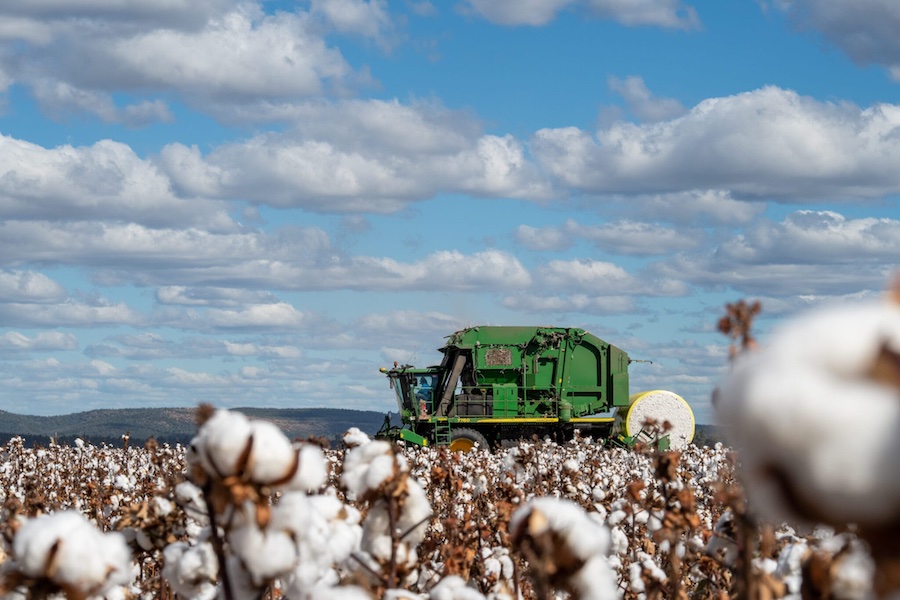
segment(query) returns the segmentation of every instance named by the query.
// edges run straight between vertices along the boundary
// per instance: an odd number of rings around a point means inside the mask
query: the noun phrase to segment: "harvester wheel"
[[[488,449],[489,447],[487,440],[484,435],[477,431],[469,428],[460,428],[452,431],[449,449],[454,452],[468,452],[474,449],[476,444],[483,449]]]

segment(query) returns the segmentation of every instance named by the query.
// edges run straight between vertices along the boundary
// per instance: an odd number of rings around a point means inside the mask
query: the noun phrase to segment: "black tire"
[[[473,429],[467,428],[452,429],[450,446],[449,447],[451,451],[468,452],[474,449],[476,444],[482,449],[489,449],[490,447],[487,438],[481,433]]]

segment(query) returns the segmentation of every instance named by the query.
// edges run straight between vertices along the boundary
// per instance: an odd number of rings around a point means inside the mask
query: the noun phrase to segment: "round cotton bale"
[[[640,436],[648,419],[653,421],[661,426],[668,421],[671,427],[668,432],[670,448],[677,449],[685,448],[693,439],[695,430],[695,422],[693,412],[685,400],[674,392],[663,390],[654,390],[633,395],[630,399],[630,405],[627,409],[619,408],[616,419],[616,431],[628,437],[635,437]]]

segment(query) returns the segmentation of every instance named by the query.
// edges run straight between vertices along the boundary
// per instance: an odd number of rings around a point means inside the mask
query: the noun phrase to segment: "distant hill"
[[[161,443],[188,443],[196,432],[195,408],[137,408],[98,410],[59,416],[42,416],[20,415],[0,410],[0,445],[16,435],[24,437],[27,443],[46,445],[52,437],[60,443],[71,443],[77,436],[93,444],[104,443],[122,445],[122,435],[128,432],[131,445],[143,445],[151,436]],[[252,418],[271,421],[280,427],[289,438],[323,437],[330,440],[337,440],[348,428],[355,427],[373,435],[381,426],[384,420],[383,412],[321,408],[286,409],[264,408],[238,408],[237,410]]]

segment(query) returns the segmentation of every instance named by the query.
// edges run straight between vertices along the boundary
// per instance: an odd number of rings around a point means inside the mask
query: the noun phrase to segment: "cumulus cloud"
[[[314,2],[315,19],[305,11],[264,13],[260,3],[220,0],[190,3],[172,0],[144,5],[122,2],[22,2],[18,0],[0,5],[0,21],[15,20],[17,27],[0,27],[0,40],[7,38],[17,41],[9,49],[16,59],[10,62],[10,76],[30,88],[44,110],[58,117],[83,111],[105,121],[139,125],[172,118],[161,97],[139,98],[136,102],[119,107],[112,94],[121,89],[173,94],[191,104],[215,106],[226,119],[233,105],[256,105],[258,111],[271,102],[294,102],[314,95],[337,92],[368,80],[367,74],[355,72],[337,49],[328,46],[323,36],[330,30],[358,33],[384,43],[393,25],[381,1],[342,0],[339,7],[324,2]]]
[[[689,292],[687,286],[675,278],[648,279],[634,276],[621,267],[612,263],[588,259],[577,260],[553,260],[537,268],[535,278],[540,289],[564,289],[572,293],[583,293],[590,296],[642,295],[645,296],[681,296]]]
[[[0,304],[0,327],[93,327],[109,325],[125,325],[140,326],[144,321],[144,316],[135,311],[122,302],[110,302],[86,303],[71,299],[55,304],[8,303]]]
[[[391,47],[390,38],[393,28],[393,24],[390,17],[385,0],[312,0],[310,7],[310,13],[325,20],[334,31],[345,34],[350,33],[374,40],[386,49]]]
[[[160,164],[179,190],[188,195],[211,195],[224,198],[240,198],[281,208],[302,208],[318,212],[395,212],[414,200],[426,199],[442,192],[467,192],[478,196],[546,199],[555,195],[551,185],[535,167],[522,144],[511,136],[483,135],[480,124],[467,115],[427,103],[403,105],[396,101],[367,100],[297,105],[291,111],[292,129],[286,132],[261,134],[243,142],[223,144],[203,157],[197,149],[174,143],[161,150]]]
[[[691,229],[676,230],[651,223],[628,221],[613,222],[595,226],[582,225],[570,218],[563,226],[539,228],[521,225],[517,228],[515,236],[519,243],[532,250],[563,250],[571,247],[574,242],[581,239],[590,241],[598,248],[609,253],[636,256],[663,255],[696,247],[702,240],[702,231]]]
[[[78,340],[73,334],[54,331],[42,331],[33,336],[29,336],[17,331],[8,331],[0,335],[0,353],[7,353],[27,351],[45,351],[76,350],[78,346]]]
[[[635,76],[630,76],[624,79],[609,77],[609,88],[621,95],[626,102],[630,112],[643,121],[653,122],[667,120],[681,115],[686,112],[685,108],[677,99],[669,98],[657,98],[649,90],[641,77]]]
[[[900,221],[886,218],[865,218],[849,219],[833,211],[800,210],[789,215],[780,223],[762,222],[718,247],[718,255],[723,260],[751,264],[857,264],[868,260],[888,264],[897,257],[900,246]]]
[[[0,302],[25,303],[52,303],[66,299],[66,291],[60,284],[41,273],[30,271],[0,270]]]
[[[592,135],[575,127],[537,131],[530,146],[539,163],[569,186],[593,193],[643,193],[725,189],[738,198],[774,199],[797,201],[885,196],[900,190],[900,172],[894,167],[900,160],[900,136],[895,135],[900,122],[900,105],[880,104],[863,109],[848,103],[821,102],[775,86],[732,96],[705,100],[681,117],[658,123],[640,125],[620,122]]]
[[[172,193],[169,179],[151,163],[138,157],[128,145],[105,139],[87,147],[63,146],[51,149],[6,136],[0,136],[0,217],[6,225],[13,220],[83,221],[93,219],[132,222],[155,226],[201,224],[210,229],[234,229],[234,224],[221,203],[202,199],[177,197]]]
[[[630,196],[626,199],[618,199],[635,218],[645,218],[651,215],[655,219],[680,225],[740,226],[750,222],[764,211],[765,205],[761,203],[736,199],[726,190],[690,190],[682,192]]]
[[[157,289],[156,298],[159,303],[166,305],[206,306],[227,307],[239,306],[245,304],[254,304],[275,303],[280,301],[276,295],[269,291],[234,288],[171,286],[162,286]]]
[[[577,294],[554,296],[520,294],[503,298],[503,306],[515,311],[536,314],[558,314],[581,313],[596,315],[610,315],[632,313],[637,310],[637,303],[634,297],[626,296],[606,296],[600,297],[583,294]]]
[[[271,295],[238,291],[234,288],[264,288],[288,290],[334,290],[339,289],[391,291],[426,290],[482,291],[518,289],[531,285],[531,275],[515,256],[507,252],[491,249],[466,254],[456,251],[438,251],[414,262],[403,262],[389,257],[345,256],[334,249],[327,235],[321,229],[288,227],[273,233],[258,231],[216,234],[199,230],[149,229],[141,226],[96,223],[56,226],[44,223],[0,224],[0,250],[5,259],[11,261],[38,260],[48,263],[80,265],[98,269],[100,279],[110,284],[160,285],[157,296],[162,303],[201,306],[233,306],[251,300],[277,304]],[[10,276],[6,287],[24,286],[22,275]],[[43,276],[35,274],[33,286],[48,285]]]
[[[666,28],[689,30],[699,28],[700,22],[695,9],[679,0],[635,0],[624,2],[617,0],[529,0],[525,2],[514,0],[468,0],[466,8],[489,21],[502,25],[515,26],[525,25],[536,26],[545,25],[554,19],[559,12],[568,9],[575,9],[596,17],[613,20],[627,26],[656,26]]]
[[[843,0],[791,0],[787,2],[780,2],[775,5],[785,11],[800,28],[817,30],[830,42],[841,49],[856,62],[862,64],[879,64],[887,67],[895,80],[900,80],[900,38],[896,35],[900,25],[900,11],[894,0],[857,0],[850,2]]]
[[[896,264],[897,245],[900,240],[900,220],[868,218],[849,219],[835,212],[802,210],[789,215],[780,224],[762,220],[735,237],[704,253],[684,253],[654,265],[653,270],[658,276],[681,277],[686,281],[704,286],[729,286],[744,293],[777,296],[836,296],[882,289],[890,279]]]

